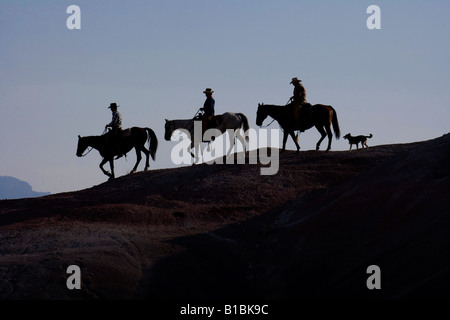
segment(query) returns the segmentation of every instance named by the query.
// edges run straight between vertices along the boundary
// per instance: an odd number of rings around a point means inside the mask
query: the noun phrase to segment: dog
[[[368,138],[372,138],[374,136],[371,134],[368,136],[361,135],[357,136],[351,136],[350,132],[343,137],[343,138],[348,140],[350,145],[350,147],[349,151],[352,150],[352,145],[355,144],[356,144],[357,149],[359,149],[359,143],[361,143],[363,150],[365,145],[367,149],[368,148],[367,141]]]

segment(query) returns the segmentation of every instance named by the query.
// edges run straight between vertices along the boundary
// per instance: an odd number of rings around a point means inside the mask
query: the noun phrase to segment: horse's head
[[[173,132],[175,129],[174,121],[169,120],[165,119],[165,132],[164,137],[166,141],[170,141],[172,136]]]
[[[268,115],[267,112],[264,107],[264,104],[258,104],[257,114],[256,121],[256,125],[258,126],[262,126],[263,121],[267,118]]]
[[[84,138],[79,135],[78,136],[78,143],[76,155],[79,157],[81,157],[86,149],[87,149],[88,145],[85,138]]]

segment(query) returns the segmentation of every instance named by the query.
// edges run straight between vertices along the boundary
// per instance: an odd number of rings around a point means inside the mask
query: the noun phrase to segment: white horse
[[[248,136],[243,136],[240,131],[242,127],[245,133],[249,128],[248,119],[244,114],[240,113],[225,112],[221,115],[217,115],[218,121],[218,126],[209,129],[218,129],[222,134],[227,131],[229,134],[230,147],[227,153],[227,157],[229,156],[234,146],[236,136],[242,144],[244,153],[246,149],[245,141],[248,140]],[[190,149],[195,148],[194,154],[189,150],[188,150],[193,158],[195,159],[194,163],[198,163],[199,159],[198,153],[202,142],[211,142],[209,141],[204,141],[202,135],[201,139],[196,139],[194,133],[195,121],[200,128],[202,128],[202,121],[195,118],[192,119],[185,119],[171,120],[165,119],[165,140],[170,141],[172,136],[173,132],[179,129],[183,129],[189,132],[191,143]],[[211,140],[215,140],[213,136]]]

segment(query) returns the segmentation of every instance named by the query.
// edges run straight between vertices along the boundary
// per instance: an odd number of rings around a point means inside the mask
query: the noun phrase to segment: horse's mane
[[[261,104],[258,106],[265,108],[263,107],[270,108],[282,108],[291,107],[291,105],[287,104],[289,105],[282,105],[266,104]]]

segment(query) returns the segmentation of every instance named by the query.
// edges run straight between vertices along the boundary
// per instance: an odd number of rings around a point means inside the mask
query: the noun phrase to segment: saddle
[[[122,130],[121,135],[122,138],[126,137],[131,136],[131,130],[132,129],[128,128],[124,130]]]
[[[313,124],[313,112],[312,105],[309,103],[305,103],[301,105],[292,104],[291,107],[292,107],[293,119],[294,120],[296,125],[295,126],[299,128],[302,132],[307,129],[311,127]]]
[[[123,139],[131,136],[131,130],[132,129],[128,128],[124,130],[120,129],[111,129],[106,133],[105,134],[107,140],[106,141],[107,145],[112,148],[117,156],[115,159],[118,159],[122,157],[122,156],[126,156],[126,152],[123,152],[122,147],[122,143]]]
[[[223,121],[223,119],[222,115],[214,115],[207,123],[207,129],[214,128],[218,127]]]
[[[105,134],[109,138],[118,139],[131,136],[131,130],[132,129],[128,128],[124,130],[116,129],[118,130],[113,130],[109,129]]]
[[[301,107],[300,112],[300,116],[304,117],[308,117],[311,116],[312,112],[312,105],[309,103],[304,103]]]
[[[223,121],[223,116],[221,115],[215,115],[210,118],[212,119],[207,119],[205,115],[202,113],[193,118],[195,119],[193,120],[201,120],[202,122],[202,135],[209,129],[217,128]],[[202,140],[204,142],[211,142],[215,140],[215,137],[213,136],[210,141]]]
[[[203,132],[209,129],[218,127],[223,121],[223,116],[221,115],[215,115],[210,118],[212,119],[207,120],[204,115],[205,114],[200,114],[195,117],[194,116],[194,120],[202,120],[205,125],[203,129]]]

